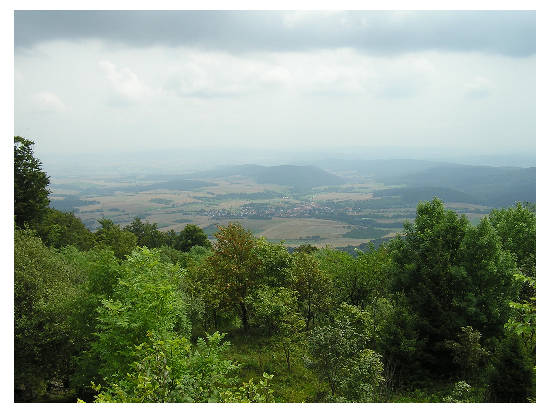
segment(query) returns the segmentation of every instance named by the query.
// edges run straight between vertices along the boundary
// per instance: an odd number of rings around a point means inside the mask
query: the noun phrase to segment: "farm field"
[[[123,226],[128,224],[136,217],[155,224],[163,231],[173,230],[179,233],[187,224],[194,224],[204,229],[212,240],[218,225],[226,225],[230,222],[239,222],[257,236],[263,237],[272,242],[283,242],[291,248],[306,243],[321,247],[327,246],[337,247],[358,246],[369,241],[384,241],[394,236],[402,229],[403,221],[414,219],[416,204],[404,202],[399,196],[400,185],[387,186],[368,177],[361,179],[354,176],[353,183],[307,188],[298,188],[287,185],[259,183],[250,176],[230,175],[221,177],[200,177],[200,181],[171,177],[102,177],[79,180],[66,177],[53,180],[50,199],[55,207],[74,212],[92,231],[99,226],[98,219],[107,218]],[[463,202],[448,202],[446,206],[464,214],[476,224],[490,209],[482,205]]]

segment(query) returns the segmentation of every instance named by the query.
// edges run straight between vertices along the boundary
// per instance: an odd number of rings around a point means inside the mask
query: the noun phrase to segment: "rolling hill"
[[[336,185],[346,183],[345,179],[315,166],[282,165],[276,166],[240,165],[220,168],[210,171],[194,173],[188,177],[203,179],[235,176],[242,176],[250,178],[261,184],[274,184],[291,187],[297,190],[308,190],[314,187]]]

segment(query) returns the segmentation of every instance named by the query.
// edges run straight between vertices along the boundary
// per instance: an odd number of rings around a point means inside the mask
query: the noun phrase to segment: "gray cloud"
[[[40,42],[58,40],[77,41],[87,39],[95,39],[117,42],[124,46],[140,47],[155,46],[185,46],[237,52],[276,51],[299,51],[347,47],[375,54],[394,54],[427,50],[467,52],[471,51],[512,56],[529,56],[536,52],[535,11],[436,11],[414,12],[309,12],[221,11],[15,11],[15,44],[17,52],[21,52]]]

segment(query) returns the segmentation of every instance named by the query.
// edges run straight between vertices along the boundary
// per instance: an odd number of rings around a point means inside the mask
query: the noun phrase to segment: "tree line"
[[[188,226],[180,233],[159,231],[155,225],[136,219],[125,228],[105,219],[96,233],[90,233],[75,215],[47,208],[48,179],[32,152],[32,141],[15,137],[14,325],[15,345],[14,398],[18,401],[42,400],[45,396],[96,402],[394,402],[413,401],[460,402],[526,402],[535,400],[536,320],[535,300],[536,222],[534,206],[520,204],[491,212],[476,225],[446,208],[439,199],[419,203],[416,216],[395,239],[352,256],[346,252],[304,245],[290,253],[284,244],[269,243],[236,223],[220,226],[211,244],[199,227]]]

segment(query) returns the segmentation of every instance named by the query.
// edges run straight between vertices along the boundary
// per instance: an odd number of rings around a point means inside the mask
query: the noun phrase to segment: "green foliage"
[[[472,388],[467,382],[463,381],[458,381],[455,385],[450,395],[443,398],[443,402],[450,403],[464,403],[475,402],[472,399]]]
[[[417,329],[420,337],[426,337],[426,345],[421,353],[417,354],[424,367],[433,372],[442,371],[452,371],[452,360],[444,346],[443,341],[453,339],[460,327],[470,325],[488,338],[500,335],[509,312],[508,302],[517,292],[513,281],[514,263],[509,253],[502,250],[498,237],[487,219],[483,219],[477,227],[472,227],[465,216],[459,217],[453,212],[445,210],[441,201],[435,198],[432,202],[419,204],[414,224],[405,224],[405,237],[398,237],[391,245],[393,265],[393,287],[395,292],[403,292],[409,307],[417,316]]]
[[[14,264],[14,358],[15,368],[14,375],[16,399],[25,399],[36,396],[50,380],[66,381],[72,369],[71,359],[76,350],[74,343],[71,319],[73,312],[78,305],[80,278],[78,270],[57,253],[44,246],[41,240],[28,230],[23,231],[16,229],[14,240],[15,259]]]
[[[475,330],[470,326],[461,327],[461,332],[458,333],[456,341],[449,340],[445,342],[446,347],[450,350],[453,356],[453,363],[454,363],[460,366],[461,372],[465,378],[471,378],[479,371],[481,364],[485,362],[489,355],[489,352],[481,346],[480,341],[481,337],[481,333]]]
[[[305,327],[305,323],[298,311],[296,292],[282,287],[269,287],[265,286],[255,291],[255,293],[247,298],[247,305],[250,309],[251,319],[251,325],[272,339],[274,347],[282,350],[287,364],[287,369],[291,370],[291,356],[296,350],[297,345],[301,340],[301,333]]]
[[[356,307],[346,304],[342,304],[337,313],[334,322],[325,326],[317,327],[311,332],[307,343],[310,355],[308,363],[311,369],[328,382],[331,390],[331,395],[335,401],[346,401],[367,402],[376,401],[379,396],[380,386],[384,380],[381,356],[367,347],[369,340],[369,315]]]
[[[221,400],[226,403],[269,403],[274,402],[273,391],[270,385],[274,375],[270,375],[264,372],[263,375],[263,381],[261,378],[256,385],[252,378],[249,382],[244,382],[238,389],[226,391],[221,394]]]
[[[515,334],[509,334],[499,344],[496,350],[489,373],[488,384],[488,401],[493,402],[504,402],[508,403],[515,402],[528,402],[529,397],[533,394],[534,374],[534,368],[519,336]]]
[[[373,315],[374,335],[373,349],[383,355],[386,392],[391,392],[404,381],[409,380],[418,374],[421,366],[416,355],[424,348],[425,340],[420,338],[417,330],[418,316],[411,311],[403,294],[396,294],[388,299],[384,298],[377,300],[372,310]]]
[[[136,236],[136,244],[139,246],[144,246],[150,248],[157,248],[161,246],[166,244],[166,239],[165,234],[158,230],[156,223],[152,223],[142,222],[140,218],[136,217],[132,222],[124,228],[124,230],[130,232]]]
[[[224,326],[234,318],[234,314],[235,308],[231,305],[231,301],[228,294],[228,290],[220,277],[218,277],[211,264],[212,252],[198,259],[189,261],[187,267],[188,277],[183,280],[182,288],[187,298],[194,303],[189,309],[189,314],[193,321],[194,335],[201,335],[208,331],[212,331],[219,330],[222,325]]]
[[[176,249],[166,245],[164,245],[157,249],[160,251],[162,260],[169,262],[173,264],[179,264],[182,268],[186,268],[191,266],[196,265],[204,260],[208,256],[212,253],[211,249],[201,246],[193,246],[188,252],[184,252]]]
[[[249,330],[248,313],[246,299],[253,290],[259,280],[258,268],[260,267],[260,260],[254,252],[256,241],[251,232],[244,229],[240,224],[231,223],[226,227],[219,227],[219,231],[215,235],[217,241],[213,248],[214,253],[208,260],[211,267],[217,293],[220,298],[220,304],[225,308],[237,310],[245,331]]]
[[[511,301],[510,306],[512,310],[512,314],[505,325],[505,328],[521,337],[526,348],[534,359],[536,344],[536,297],[535,293],[536,289],[536,281],[535,279],[522,274],[515,274],[514,276],[517,281],[528,285],[533,292],[533,296],[523,300],[521,302]]]
[[[510,299],[518,295],[518,287],[513,276],[516,271],[513,259],[508,251],[502,250],[498,236],[488,220],[483,218],[477,226],[469,229],[465,235],[459,250],[459,254],[461,269],[457,272],[455,296],[453,302],[455,314],[461,317],[465,325],[471,325],[486,337],[497,337],[503,333],[503,327],[510,314],[509,303]]]
[[[258,267],[256,268],[257,276],[262,284],[275,287],[280,286],[282,287],[290,285],[290,276],[291,256],[284,244],[273,244],[268,242],[263,238],[255,239],[255,244],[251,253],[258,259]]]
[[[515,207],[491,211],[489,218],[492,225],[495,229],[502,243],[502,247],[513,254],[516,260],[518,268],[526,275],[531,277],[535,277],[536,253],[536,217],[533,205],[528,204],[524,205],[516,203]]]
[[[293,252],[293,253],[297,254],[301,253],[305,253],[310,254],[318,251],[320,249],[319,248],[310,244],[302,244],[295,248]]]
[[[45,245],[54,247],[58,249],[72,244],[81,250],[88,250],[94,246],[94,237],[92,232],[87,229],[80,219],[75,216],[73,212],[62,212],[48,207],[42,219],[36,226],[37,233],[43,241]]]
[[[246,302],[247,306],[250,310],[250,324],[268,337],[278,333],[286,328],[286,324],[291,324],[291,320],[297,316],[297,306],[296,293],[283,287],[270,287],[266,286],[258,289],[252,294],[246,298]]]
[[[109,246],[114,252],[117,258],[121,259],[130,254],[137,244],[137,239],[136,235],[128,231],[121,229],[119,225],[114,224],[110,219],[102,219],[98,221],[101,225],[101,227],[95,234],[96,243],[102,245]]]
[[[223,357],[229,346],[229,342],[223,342],[224,335],[217,332],[212,335],[207,336],[205,340],[200,337],[194,349],[185,337],[178,337],[162,340],[149,333],[147,342],[136,347],[136,359],[129,374],[119,381],[103,389],[99,386],[95,386],[99,393],[96,398],[95,402],[122,402],[141,403],[145,402],[160,403],[187,402],[211,402],[224,401],[227,396],[236,385],[234,374],[239,368],[237,364]]]
[[[186,253],[185,253],[174,248],[169,246],[164,245],[157,249],[160,253],[162,261],[167,263],[178,264],[184,268],[186,267]]]
[[[389,280],[387,276],[389,269],[390,262],[390,257],[384,248],[376,250],[371,246],[367,252],[358,251],[356,258],[344,252],[327,249],[322,249],[318,255],[320,260],[320,269],[325,272],[331,275],[334,293],[338,302],[344,302],[364,308],[368,304],[372,303],[376,297],[385,294],[388,287]]]
[[[32,146],[34,142],[18,136],[14,136],[14,208],[15,222],[19,227],[23,227],[25,223],[33,225],[40,221],[45,212],[49,204],[48,196],[50,192],[47,188],[50,182],[49,177],[42,170],[42,165],[40,161],[34,157]]]
[[[335,401],[348,401],[366,403],[379,401],[380,393],[380,388],[384,380],[383,374],[384,366],[381,360],[381,355],[370,349],[364,349],[357,355],[348,360],[344,366],[338,391],[342,396],[336,398]]]
[[[92,344],[97,340],[96,333],[98,327],[97,310],[103,300],[111,298],[120,276],[120,265],[112,250],[104,247],[96,247],[89,251],[79,251],[73,246],[62,249],[61,253],[66,261],[78,268],[82,282],[78,303],[73,310],[72,331],[73,341],[79,352],[74,357],[75,370],[70,379],[71,385],[81,397],[90,398],[90,391],[89,387],[90,381],[97,381],[101,379],[98,371],[99,365],[97,358],[97,353],[90,351]]]
[[[159,252],[151,251],[144,247],[134,251],[120,267],[118,283],[114,288],[111,298],[104,299],[98,310],[98,327],[97,340],[92,345],[92,352],[99,361],[99,373],[108,381],[112,380],[116,381],[125,376],[137,356],[135,348],[149,332],[160,338],[170,338],[174,334],[185,337],[189,336],[190,328],[186,314],[186,307],[179,285],[185,274],[179,267],[161,262]]]
[[[302,252],[294,252],[292,259],[292,266],[291,270],[293,287],[298,294],[298,303],[303,316],[306,322],[306,329],[309,329],[312,322],[332,306],[331,300],[332,287],[331,282],[327,274],[320,269],[317,259],[308,253]]]
[[[187,224],[185,227],[177,236],[174,243],[174,248],[186,252],[190,250],[194,246],[201,246],[207,248],[211,248],[211,244],[207,236],[201,228],[196,225],[191,224]]]

